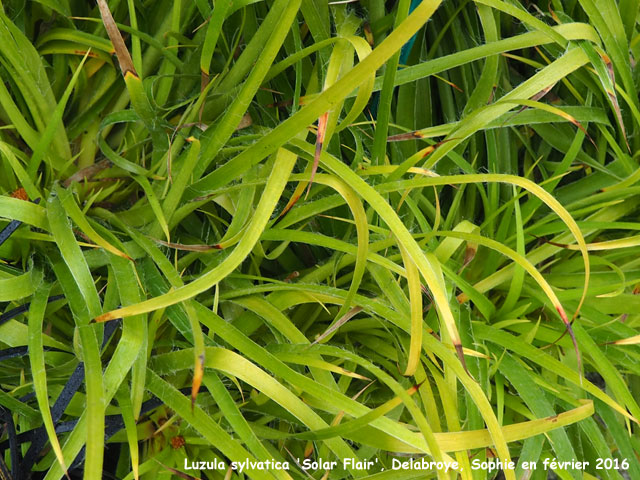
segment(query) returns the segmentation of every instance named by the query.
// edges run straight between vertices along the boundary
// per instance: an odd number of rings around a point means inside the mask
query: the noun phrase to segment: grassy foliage
[[[586,468],[552,468],[558,478],[640,478],[640,313],[639,133],[637,0],[521,3],[499,0],[469,2],[280,0],[150,1],[7,0],[0,7],[0,409],[0,478],[151,478],[331,478],[545,479],[544,460],[590,462]],[[392,470],[394,459],[458,462],[459,470]],[[290,469],[230,471],[231,461],[289,461]],[[200,471],[185,469],[186,462],[224,462],[224,468]],[[335,468],[302,469],[304,458],[338,462]],[[516,469],[471,468],[472,463],[495,459]]]

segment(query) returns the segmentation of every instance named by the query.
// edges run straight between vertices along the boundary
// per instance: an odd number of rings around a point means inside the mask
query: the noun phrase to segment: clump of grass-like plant
[[[639,181],[640,113],[636,59],[640,58],[637,1],[505,2],[263,0],[132,1],[6,1],[0,7],[0,425],[0,479],[85,478],[338,479],[342,478],[539,479],[640,478],[640,358]],[[420,471],[406,466],[424,460],[431,467]],[[200,461],[218,467],[199,470]]]

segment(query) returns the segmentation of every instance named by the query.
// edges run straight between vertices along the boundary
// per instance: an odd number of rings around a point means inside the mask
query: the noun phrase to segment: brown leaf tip
[[[435,147],[428,147],[424,152],[422,156],[422,158],[424,158],[431,154],[435,149]]]
[[[131,74],[138,78],[133,62],[121,34],[105,0],[97,0],[97,2],[106,31],[112,44],[125,79],[127,78],[127,74]]]
[[[120,318],[113,315],[113,312],[108,312],[98,316],[91,321],[93,323],[101,323],[106,321],[113,320],[116,318]]]
[[[414,385],[408,390],[408,394],[411,395],[412,395],[417,392],[420,388],[425,382],[427,380],[423,380],[423,381]]]

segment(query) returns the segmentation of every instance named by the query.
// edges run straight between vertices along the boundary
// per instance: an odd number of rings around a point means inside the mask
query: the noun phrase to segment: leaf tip
[[[119,316],[114,312],[117,312],[117,309],[116,311],[112,311],[104,313],[96,317],[92,320],[91,319],[91,323],[101,323],[119,318]]]
[[[203,352],[202,354],[198,355],[195,363],[194,370],[194,374],[192,383],[191,396],[191,409],[193,414],[197,397],[202,381],[204,373],[205,356]]]

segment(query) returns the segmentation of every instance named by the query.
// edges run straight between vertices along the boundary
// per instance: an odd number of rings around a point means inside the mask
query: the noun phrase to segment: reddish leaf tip
[[[560,316],[564,323],[568,325],[569,323],[568,318],[562,306],[560,305],[556,305],[555,307]]]
[[[113,320],[119,317],[114,314],[114,312],[108,312],[95,317],[92,321],[91,319],[91,323],[100,323],[108,321]]]

